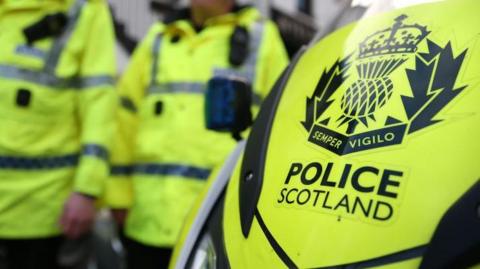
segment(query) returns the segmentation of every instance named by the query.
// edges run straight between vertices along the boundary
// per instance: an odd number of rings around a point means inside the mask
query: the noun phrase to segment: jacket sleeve
[[[153,47],[154,40],[160,33],[162,26],[156,23],[150,30],[146,37],[135,50],[128,66],[125,72],[122,76],[118,84],[118,90],[119,94],[115,111],[116,130],[113,140],[113,144],[111,159],[112,164],[110,177],[108,178],[104,197],[104,201],[109,208],[129,208],[133,200],[131,177],[133,171],[135,143],[138,121],[138,115],[142,100],[146,89],[150,84],[152,63]]]
[[[109,148],[114,129],[114,108],[115,102],[114,77],[116,68],[115,55],[115,40],[111,16],[106,1],[92,0],[86,2],[82,9],[80,18],[77,24],[77,28],[72,40],[76,40],[71,46],[78,46],[83,48],[78,52],[79,69],[78,71],[80,88],[77,92],[77,115],[80,132],[79,138],[82,146],[80,157],[74,180],[74,191],[88,195],[97,197],[102,194],[109,171]]]
[[[280,36],[278,29],[274,23],[270,21],[266,21],[264,27],[264,31],[260,49],[259,58],[260,61],[257,67],[257,79],[254,87],[263,98],[267,96],[277,79],[289,62],[287,53],[283,42]]]

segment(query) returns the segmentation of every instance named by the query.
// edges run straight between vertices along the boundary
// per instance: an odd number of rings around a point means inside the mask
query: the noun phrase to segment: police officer
[[[125,232],[129,241],[127,245],[130,268],[162,268],[166,266],[186,214],[199,193],[203,188],[212,168],[222,161],[236,143],[229,135],[207,131],[204,121],[204,97],[207,81],[214,77],[236,77],[251,84],[253,91],[253,111],[257,110],[263,99],[287,62],[287,57],[277,29],[272,22],[263,20],[255,8],[247,6],[237,6],[233,0],[192,0],[190,9],[183,10],[164,24],[156,23],[134,54],[130,64],[119,85],[122,107],[119,112],[121,118],[119,134],[123,135],[132,144],[118,143],[115,147],[113,177],[109,184],[107,198],[112,208],[121,208],[129,204],[122,189],[128,189],[129,179],[133,178],[133,203],[127,219]]]
[[[198,214],[186,228],[172,268],[266,268],[480,268],[480,167],[477,162],[480,149],[479,77],[480,63],[478,0],[438,1],[404,8],[366,18],[337,30],[299,53],[265,101],[245,145],[239,146],[222,168],[204,200],[194,207]]]
[[[77,238],[89,231],[95,215],[94,199],[103,193],[104,181],[108,173],[108,145],[114,130],[113,120],[115,100],[113,81],[115,69],[113,29],[107,3],[101,0],[0,0],[0,7],[0,121],[1,130],[0,139],[0,248],[8,268],[56,268],[56,255],[63,235],[69,238]]]

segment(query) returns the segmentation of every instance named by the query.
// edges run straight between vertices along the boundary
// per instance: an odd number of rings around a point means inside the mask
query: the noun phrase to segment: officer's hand
[[[81,236],[90,231],[95,218],[96,213],[95,208],[95,201],[93,198],[77,193],[72,193],[70,197],[65,204],[63,212],[60,220],[60,224],[64,234],[68,238],[75,239]]]

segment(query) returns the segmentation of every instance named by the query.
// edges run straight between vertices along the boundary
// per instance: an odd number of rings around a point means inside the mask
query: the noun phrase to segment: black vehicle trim
[[[283,73],[264,102],[256,120],[255,121],[246,146],[244,156],[242,162],[239,187],[239,202],[241,227],[244,237],[247,238],[252,225],[257,205],[260,195],[263,183],[263,176],[267,149],[273,122],[282,95],[290,76],[295,68],[297,63],[307,48],[302,48],[286,70]]]

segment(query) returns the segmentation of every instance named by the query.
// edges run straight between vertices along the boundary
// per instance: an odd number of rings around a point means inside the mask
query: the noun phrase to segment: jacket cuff
[[[80,160],[77,169],[74,182],[74,191],[80,193],[94,197],[99,197],[103,193],[105,182],[109,172],[108,169],[108,151],[104,149],[104,147],[97,145],[90,144],[84,146]]]

